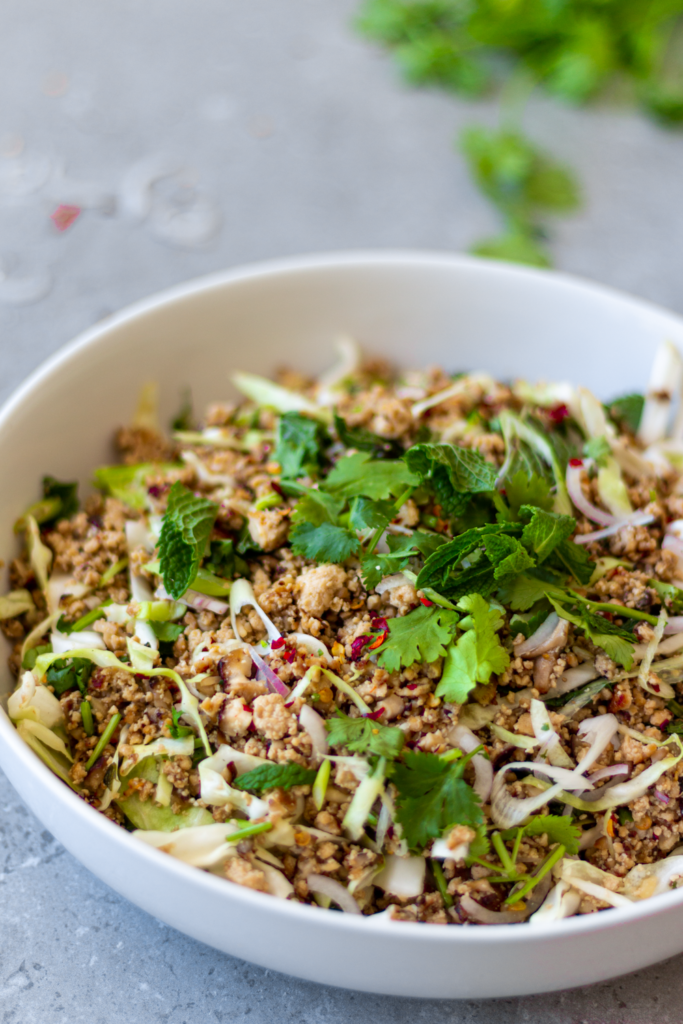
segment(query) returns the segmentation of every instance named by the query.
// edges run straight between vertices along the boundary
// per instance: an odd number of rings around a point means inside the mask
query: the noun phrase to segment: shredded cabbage
[[[0,620],[10,619],[29,611],[33,611],[35,607],[33,600],[29,591],[24,589],[18,589],[0,597]]]

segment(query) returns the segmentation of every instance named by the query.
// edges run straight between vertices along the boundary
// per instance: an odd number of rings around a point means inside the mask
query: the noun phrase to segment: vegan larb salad
[[[7,709],[20,735],[55,773],[91,806],[153,847],[235,883],[282,898],[353,913],[440,924],[536,923],[626,905],[676,887],[683,878],[683,828],[679,778],[683,765],[683,418],[674,416],[683,364],[675,348],[665,343],[657,354],[648,391],[603,404],[589,390],[564,384],[500,383],[486,373],[447,375],[441,368],[400,372],[344,343],[340,367],[318,381],[284,370],[275,382],[247,373],[232,378],[244,401],[211,405],[200,424],[187,401],[167,434],[157,424],[154,386],[144,388],[134,421],[115,436],[121,462],[95,470],[95,491],[80,502],[75,484],[44,477],[43,495],[15,524],[23,548],[10,567],[10,592],[0,599],[0,625],[13,646],[9,662],[18,682]]]

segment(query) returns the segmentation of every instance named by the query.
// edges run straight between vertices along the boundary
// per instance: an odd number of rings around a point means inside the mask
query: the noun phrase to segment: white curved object
[[[674,315],[614,291],[557,274],[462,257],[424,253],[381,252],[332,255],[286,260],[222,273],[169,290],[98,324],[47,361],[19,388],[0,413],[0,556],[7,562],[15,553],[12,523],[38,492],[40,477],[47,467],[88,489],[92,468],[108,461],[110,437],[121,421],[123,395],[132,403],[130,365],[140,380],[159,380],[162,422],[169,421],[191,364],[198,368],[191,382],[197,409],[211,400],[235,398],[227,382],[231,371],[267,373],[284,360],[314,376],[329,366],[332,343],[342,330],[361,339],[369,351],[407,366],[482,367],[500,380],[523,376],[585,384],[602,399],[643,388],[658,344],[665,338],[683,346],[683,321]],[[166,923],[214,947],[272,969],[324,983],[385,994],[438,998],[508,997],[585,985],[638,969],[683,950],[683,890],[678,889],[613,910],[530,926],[440,927],[324,911],[239,887],[151,848],[86,805],[39,761],[2,712],[0,716],[0,764],[26,803],[64,846],[111,887]],[[12,682],[3,668],[0,687],[6,698]],[[98,423],[98,430],[82,431],[82,422]]]

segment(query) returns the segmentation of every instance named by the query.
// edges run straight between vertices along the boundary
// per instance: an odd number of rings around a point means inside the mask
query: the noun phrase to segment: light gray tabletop
[[[71,0],[3,0],[0,23],[0,399],[48,354],[102,317],[152,292],[216,269],[284,254],[360,247],[412,247],[462,251],[474,240],[497,229],[492,212],[471,184],[452,143],[457,131],[476,118],[495,124],[495,104],[474,104],[402,85],[387,57],[351,31],[353,0]],[[678,958],[615,982],[556,995],[488,1002],[421,1002],[370,996],[298,982],[224,956],[171,930],[124,901],[82,868],[32,817],[0,774],[0,1017],[7,1024],[243,1024],[351,1024],[356,1021],[473,1024],[677,1024],[682,1018],[683,960]],[[558,268],[617,286],[683,312],[683,205],[681,198],[683,140],[626,111],[599,109],[579,112],[537,100],[526,115],[529,133],[579,170],[587,194],[583,212],[556,225],[553,248]],[[82,207],[76,222],[60,234],[49,218],[60,203]]]

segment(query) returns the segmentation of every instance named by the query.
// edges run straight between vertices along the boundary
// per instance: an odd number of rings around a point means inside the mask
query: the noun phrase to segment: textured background
[[[350,29],[354,0],[66,0],[2,0],[0,7],[0,398],[4,398],[47,354],[102,317],[149,293],[215,269],[283,254],[343,248],[395,246],[459,250],[496,228],[491,210],[471,185],[451,143],[461,127],[476,118],[495,124],[494,104],[472,104],[402,86],[386,57],[356,37]],[[683,991],[681,958],[613,983],[558,995],[490,1002],[431,1003],[366,996],[294,981],[230,959],[176,933],[126,903],[83,870],[39,825],[0,776],[0,1018],[4,1024],[206,1024],[214,1021],[235,1024],[352,1024],[357,1021],[477,1024],[679,1024]],[[579,171],[587,193],[583,212],[558,224],[553,246],[557,267],[634,292],[682,312],[683,205],[681,198],[683,139],[624,111],[595,108],[580,113],[538,100],[526,116],[529,132]],[[67,231],[59,234],[49,217],[59,203],[77,204],[84,211]]]

